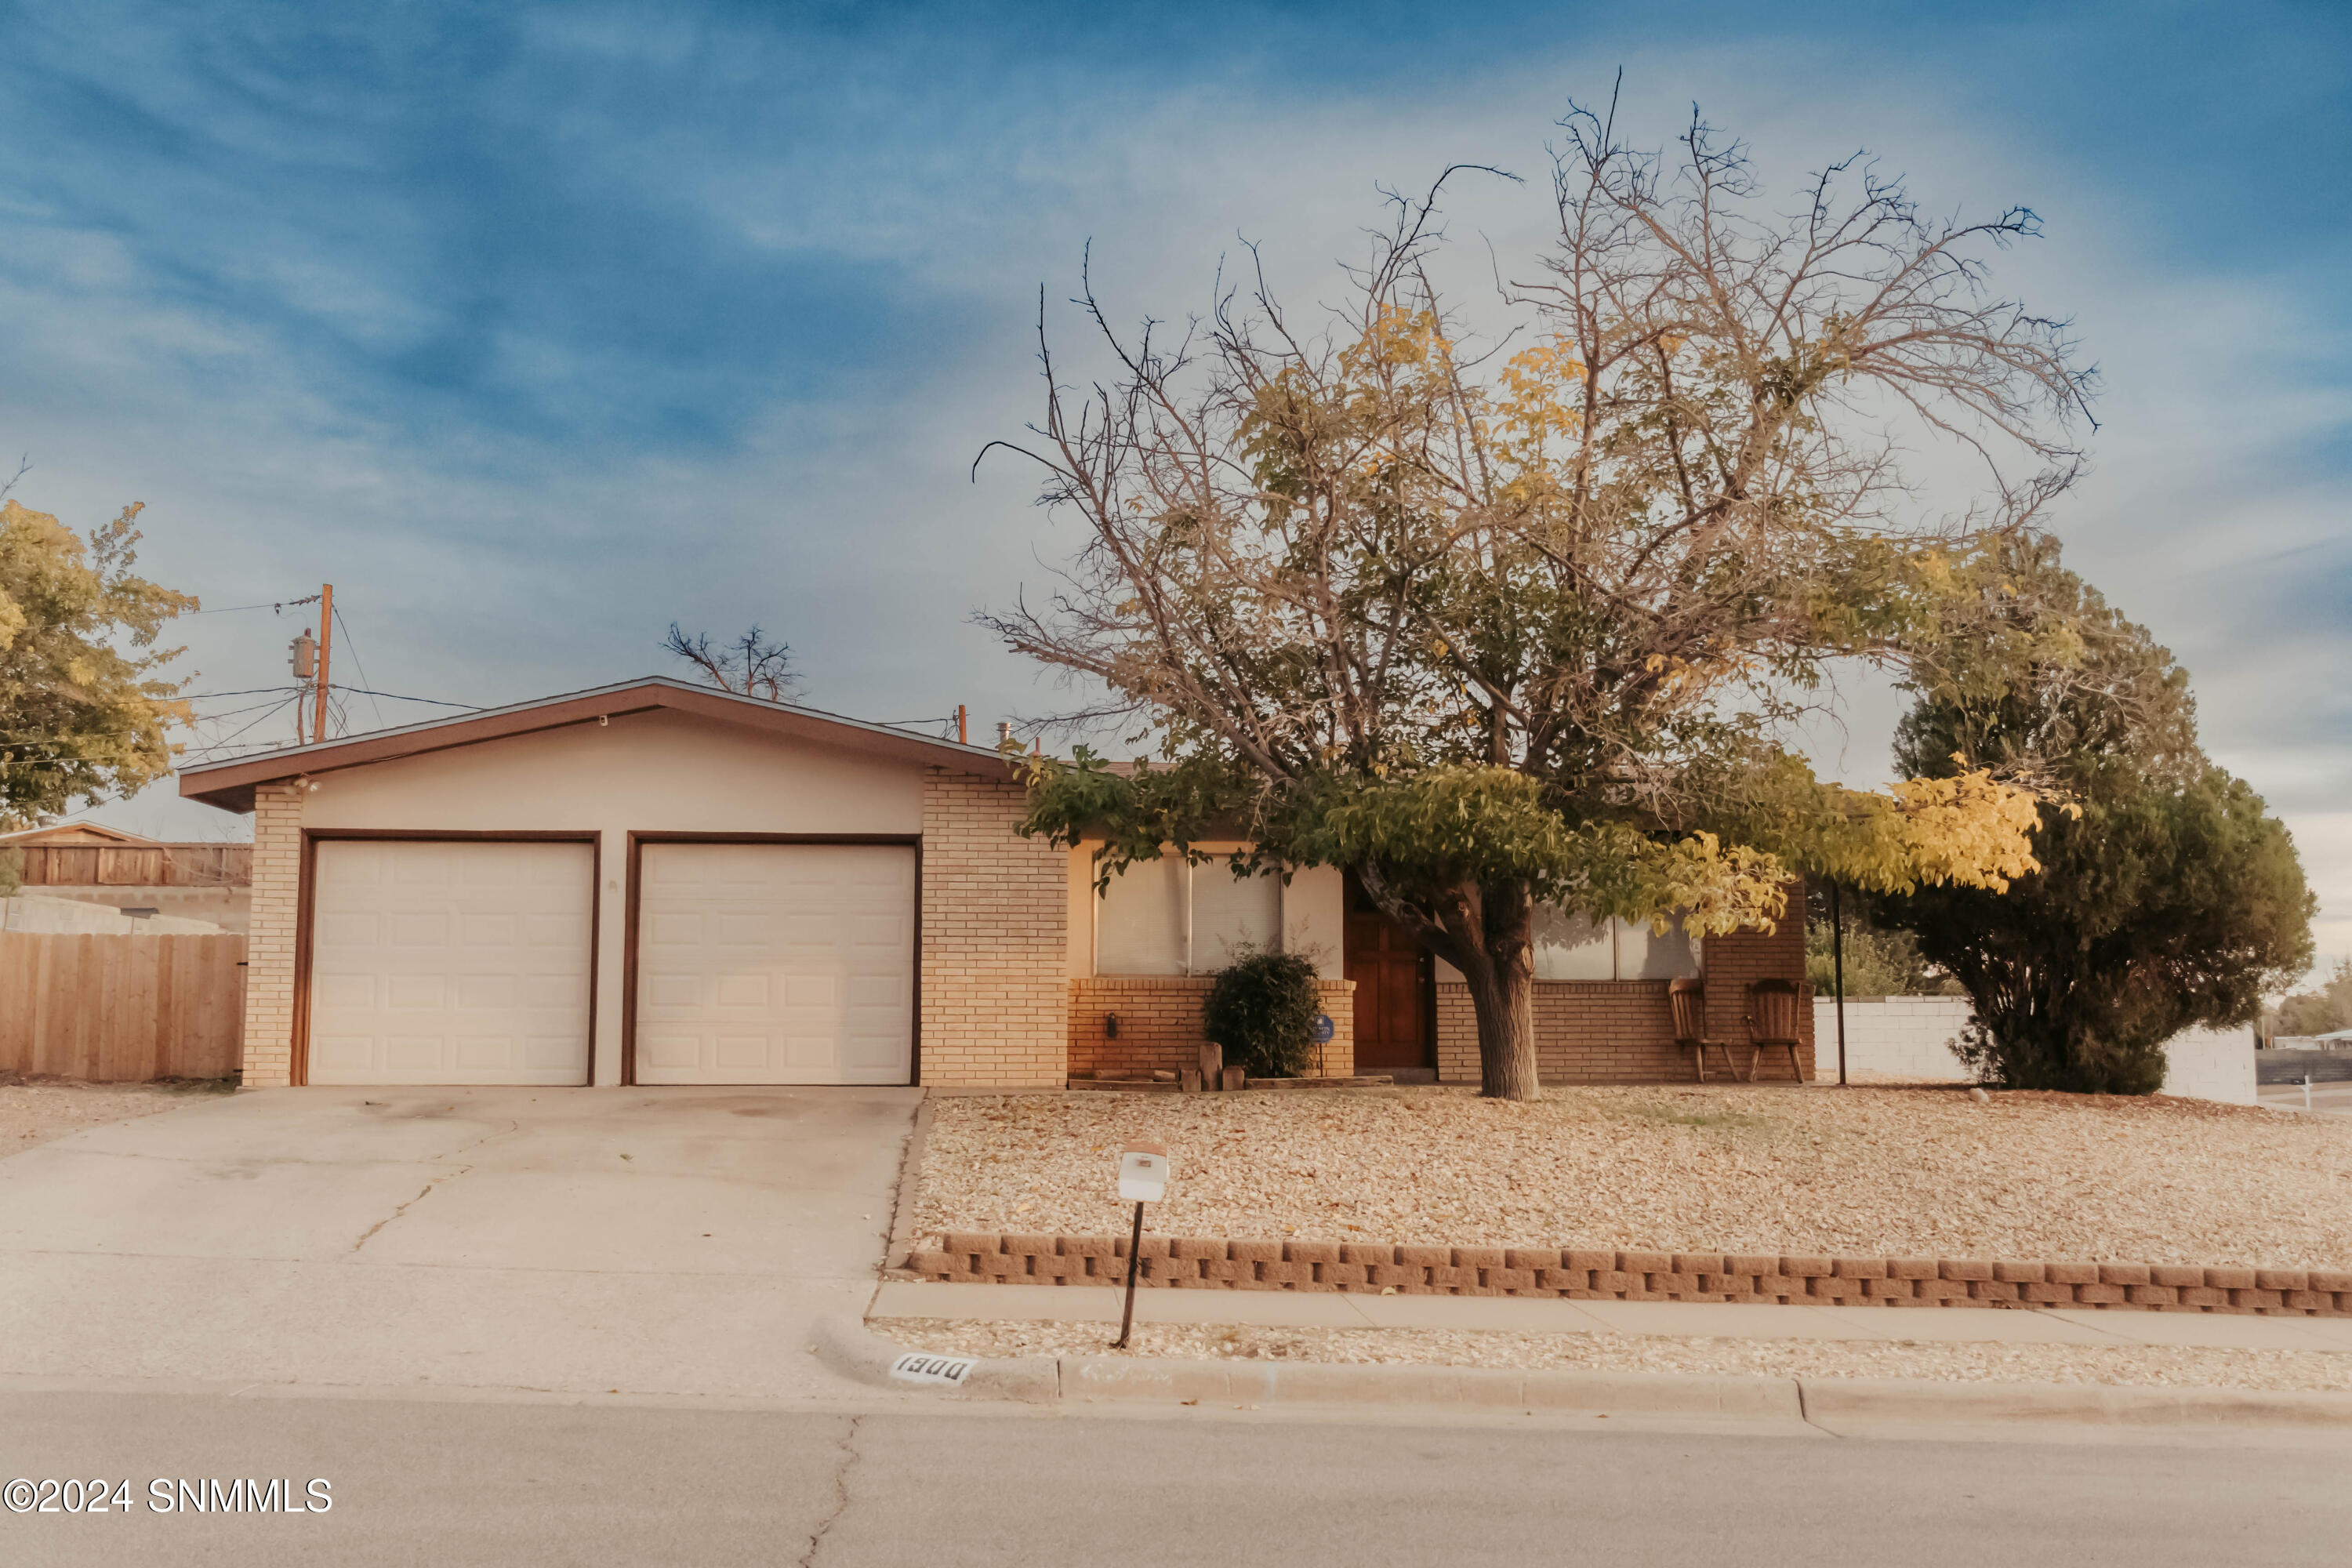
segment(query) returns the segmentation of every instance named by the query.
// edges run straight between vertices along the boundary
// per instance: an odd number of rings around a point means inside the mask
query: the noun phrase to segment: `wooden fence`
[[[163,845],[131,847],[74,845],[27,845],[19,847],[21,881],[26,888],[113,886],[145,887],[249,887],[253,849],[251,845]]]
[[[238,935],[136,935],[0,932],[0,1070],[110,1082],[226,1077],[239,1065],[245,977],[246,938]]]

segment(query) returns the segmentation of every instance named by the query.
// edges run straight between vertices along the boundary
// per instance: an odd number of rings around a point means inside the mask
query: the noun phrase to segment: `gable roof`
[[[181,795],[235,812],[251,811],[257,785],[595,721],[602,718],[665,710],[873,756],[999,777],[1011,777],[1011,767],[992,747],[967,745],[795,705],[743,696],[658,675],[497,709],[471,711],[404,727],[278,749],[259,755],[184,767],[179,775]]]
[[[0,834],[0,843],[15,847],[29,847],[40,845],[146,847],[159,845],[162,841],[93,823],[82,822],[59,824],[13,833]]]

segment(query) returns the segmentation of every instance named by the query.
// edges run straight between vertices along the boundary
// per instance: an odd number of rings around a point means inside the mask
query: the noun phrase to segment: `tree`
[[[2339,960],[2319,988],[2284,997],[2273,1022],[2274,1034],[2291,1036],[2317,1036],[2352,1027],[2352,958]]]
[[[1847,997],[1952,994],[1959,990],[1950,977],[1936,971],[1920,953],[1916,935],[1903,930],[1881,930],[1855,917],[1860,910],[1843,910],[1843,990]],[[1837,958],[1830,920],[1811,914],[1806,927],[1806,978],[1817,994],[1832,995],[1837,981]]]
[[[84,540],[56,520],[11,500],[0,508],[0,826],[20,827],[79,801],[93,805],[109,795],[128,795],[171,771],[176,748],[168,738],[169,726],[188,721],[188,705],[176,695],[185,685],[158,673],[183,651],[154,647],[165,621],[197,605],[197,600],[135,575],[138,503]]]
[[[688,637],[674,621],[662,646],[666,651],[694,665],[704,679],[724,690],[779,702],[789,701],[800,695],[804,682],[792,668],[789,644],[766,642],[763,629],[756,624],[733,642],[715,647],[707,633]]]
[[[1039,320],[1047,406],[1027,453],[1046,471],[1042,503],[1086,524],[1086,544],[1048,604],[980,617],[1012,647],[1108,693],[1078,721],[1135,721],[1166,765],[1116,769],[1087,751],[1030,763],[1030,830],[1067,843],[1104,835],[1099,877],[1213,836],[1248,839],[1235,868],[1348,866],[1377,902],[1465,974],[1477,1020],[1485,1094],[1537,1094],[1532,1004],[1535,903],[1714,933],[1780,919],[1791,872],[1818,868],[1865,887],[1947,879],[1995,887],[2025,868],[2031,795],[1976,772],[1856,792],[1817,782],[1788,736],[1843,660],[1907,669],[1969,579],[1953,563],[1984,534],[2021,526],[2070,482],[2078,458],[2065,434],[2090,386],[2062,327],[1987,291],[1983,253],[2037,231],[2022,209],[1972,225],[1924,220],[1900,187],[1855,160],[1814,179],[1790,218],[1774,216],[1741,149],[1695,121],[1675,159],[1628,148],[1600,118],[1576,110],[1553,173],[1558,239],[1533,282],[1506,290],[1516,335],[1476,340],[1433,280],[1439,194],[1402,200],[1321,331],[1293,321],[1259,274],[1172,341],[1152,322],[1125,338],[1087,288],[1082,300],[1110,367],[1084,396],[1067,391]],[[1993,478],[1976,514],[1938,523],[1911,517],[1896,459],[1923,431],[2031,472]]]
[[[2030,778],[2067,810],[2044,810],[2032,849],[2040,868],[1999,897],[1952,886],[1881,900],[1879,919],[1916,931],[1922,955],[1956,976],[1972,998],[1978,1026],[1962,1053],[1980,1077],[2010,1087],[2124,1093],[2153,1093],[2164,1080],[2163,1042],[2186,1026],[2252,1024],[2263,995],[2310,963],[2310,919],[2316,910],[2286,831],[2246,784],[2210,762],[2199,748],[2187,675],[2143,628],[2127,621],[2061,563],[2054,542],[2024,538],[1999,551],[2000,587],[1969,612],[2037,650],[2016,677],[1998,683],[1945,673],[1936,691],[1925,692],[1897,729],[1897,764],[1926,774],[1982,765],[2003,776]]]

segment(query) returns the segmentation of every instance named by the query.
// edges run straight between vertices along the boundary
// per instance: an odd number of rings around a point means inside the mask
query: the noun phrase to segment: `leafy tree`
[[[184,686],[158,673],[183,650],[154,647],[163,624],[198,601],[135,575],[138,503],[84,540],[50,515],[35,512],[12,500],[0,506],[0,826],[22,826],[79,801],[94,805],[110,794],[127,796],[170,771],[176,748],[167,738],[170,725],[188,720],[188,706],[175,695]]]
[[[2015,881],[2003,897],[1947,885],[1882,901],[1879,919],[1916,931],[1922,955],[1958,978],[1972,998],[1979,1027],[1961,1050],[1979,1077],[2011,1087],[2125,1093],[2153,1093],[2164,1078],[2163,1043],[2185,1026],[2251,1024],[2263,996],[2310,963],[2309,921],[2315,909],[2286,830],[2244,783],[2210,763],[2199,748],[2187,675],[2164,649],[2061,564],[2054,542],[2020,538],[1996,552],[2003,581],[1967,612],[2037,651],[2013,678],[1997,683],[1943,671],[1898,727],[1897,764],[1923,774],[1983,765],[2004,776],[2030,778],[2070,809],[2044,811],[2032,839],[2039,870]]]
[[[755,624],[731,643],[715,647],[708,633],[688,637],[674,621],[661,647],[667,652],[693,665],[703,679],[723,690],[779,702],[790,701],[801,694],[803,679],[791,666],[792,655],[789,644],[767,642],[762,628]]]
[[[2273,1021],[2274,1034],[2306,1037],[2331,1033],[2352,1027],[2352,957],[2338,961],[2325,982],[2315,990],[2284,996]]]
[[[1855,161],[1821,174],[1787,218],[1775,214],[1737,146],[1694,122],[1675,158],[1626,147],[1598,117],[1572,110],[1554,174],[1559,240],[1507,300],[1517,339],[1476,341],[1433,282],[1438,190],[1395,211],[1322,331],[1293,320],[1260,279],[1173,340],[1150,323],[1131,341],[1085,295],[1109,370],[1082,396],[1042,342],[1048,398],[1031,455],[1047,472],[1042,502],[1083,522],[1087,542],[1049,603],[980,618],[1014,647],[1108,693],[1083,721],[1134,720],[1164,766],[1114,767],[1088,752],[1031,763],[1029,830],[1068,843],[1105,836],[1099,876],[1213,837],[1246,838],[1237,868],[1348,866],[1377,903],[1465,973],[1478,1023],[1484,1093],[1524,1099],[1538,1093],[1532,1007],[1535,903],[1717,933],[1781,918],[1791,873],[1816,868],[1864,888],[1950,880],[1994,888],[2029,868],[2030,794],[1975,771],[1859,793],[1818,782],[1790,742],[1790,725],[1844,660],[1908,670],[1969,592],[1976,541],[2021,525],[2070,482],[2077,459],[2063,433],[2090,384],[2060,326],[1988,292],[1984,253],[2037,232],[2024,210],[1969,226],[1923,219],[1902,189]],[[2032,478],[1995,477],[1977,514],[1938,522],[1911,516],[1897,466],[1906,441],[1944,435],[2024,464]]]

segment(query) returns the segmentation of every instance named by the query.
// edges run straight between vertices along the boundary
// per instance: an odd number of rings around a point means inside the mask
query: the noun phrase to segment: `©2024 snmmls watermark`
[[[161,1478],[151,1479],[140,1489],[130,1479],[16,1479],[0,1488],[0,1503],[12,1514],[52,1513],[82,1515],[125,1514],[142,1510],[156,1513],[327,1513],[332,1506],[331,1482],[315,1478],[304,1484],[289,1479]]]

